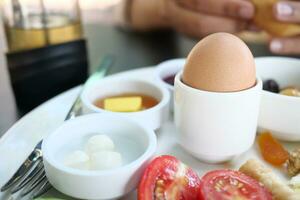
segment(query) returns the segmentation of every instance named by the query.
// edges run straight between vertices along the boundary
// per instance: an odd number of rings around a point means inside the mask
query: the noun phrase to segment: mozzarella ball
[[[91,155],[90,160],[90,164],[91,170],[99,170],[112,169],[118,167],[120,167],[122,164],[122,158],[120,153],[111,151],[100,151],[92,154]]]
[[[89,139],[86,145],[86,152],[90,155],[99,151],[113,151],[115,147],[113,141],[106,135],[95,135],[90,138]]]
[[[89,157],[85,152],[81,151],[78,150],[73,152],[67,156],[66,155],[65,162],[64,162],[66,166],[77,169],[88,170],[89,168]]]

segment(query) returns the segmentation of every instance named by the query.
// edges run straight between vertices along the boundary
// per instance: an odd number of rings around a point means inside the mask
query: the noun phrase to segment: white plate
[[[47,135],[61,124],[66,114],[79,91],[79,88],[74,88],[52,99],[38,107],[18,121],[12,128],[10,128],[0,140],[0,187],[11,177],[39,140]],[[174,155],[179,159],[190,166],[202,176],[206,172],[215,169],[229,168],[236,169],[248,159],[253,158],[262,159],[255,145],[248,151],[234,160],[232,162],[220,165],[213,165],[202,163],[187,153],[176,143],[174,135],[175,129],[172,118],[157,132],[158,140],[158,146],[157,155],[166,154]],[[141,68],[143,69],[134,70],[117,74],[106,78],[118,76],[127,77],[146,77],[150,80],[155,80],[154,75],[154,68]],[[62,195],[53,189],[45,195],[51,197],[59,197],[67,199],[72,199]],[[299,145],[300,143],[283,143],[288,149],[292,149]],[[129,200],[136,199],[136,194],[133,193],[122,199]],[[274,171],[283,178],[286,180],[288,179],[279,170],[274,168]],[[0,193],[0,199],[5,199],[5,194]]]

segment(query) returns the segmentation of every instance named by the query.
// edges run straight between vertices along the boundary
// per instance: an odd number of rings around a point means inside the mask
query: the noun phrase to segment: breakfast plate
[[[10,128],[0,140],[0,185],[3,185],[13,174],[39,141],[50,133],[54,131],[57,127],[61,125],[70,106],[80,91],[80,87],[76,87],[46,102],[29,113],[21,119],[11,128]],[[164,123],[160,129],[156,130],[157,140],[157,146],[156,155],[164,155],[166,154],[175,156],[193,169],[201,176],[207,172],[216,169],[225,169],[223,168],[237,169],[250,158],[258,159],[268,166],[284,180],[288,181],[288,179],[280,169],[271,166],[264,162],[258,149],[256,143],[247,151],[230,161],[223,164],[210,164],[204,163],[192,156],[181,147],[177,142],[175,138],[175,126],[173,122],[173,118],[171,113],[171,117]],[[155,72],[156,71],[155,67],[148,67],[124,72],[104,78],[107,80],[112,79],[117,77],[122,78],[135,78],[149,81],[156,82],[157,78]],[[68,199],[73,199],[60,193],[54,189],[52,189],[43,196]],[[291,150],[300,145],[298,143],[294,143],[282,142],[287,149]],[[136,199],[136,193],[132,192],[121,199]],[[0,199],[5,199],[9,197],[4,193],[0,193]]]

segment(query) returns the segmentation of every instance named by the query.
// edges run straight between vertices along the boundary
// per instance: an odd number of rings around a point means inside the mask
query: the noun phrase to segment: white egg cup
[[[236,92],[213,92],[205,91],[193,88],[185,84],[181,81],[182,71],[175,76],[174,105],[175,121],[178,143],[187,151],[197,158],[205,162],[212,163],[218,163],[230,160],[248,150],[254,143],[256,133],[259,111],[259,107],[262,88],[262,81],[258,78],[255,86],[249,89]]]

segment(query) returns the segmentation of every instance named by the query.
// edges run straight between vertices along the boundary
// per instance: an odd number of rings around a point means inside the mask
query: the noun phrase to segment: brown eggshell
[[[216,33],[208,36],[201,40],[191,51],[187,58],[182,77],[183,82],[191,87],[202,90],[217,92],[232,92],[244,90],[253,87],[256,82],[256,75],[254,59],[252,53],[244,42],[234,35],[227,33]]]

